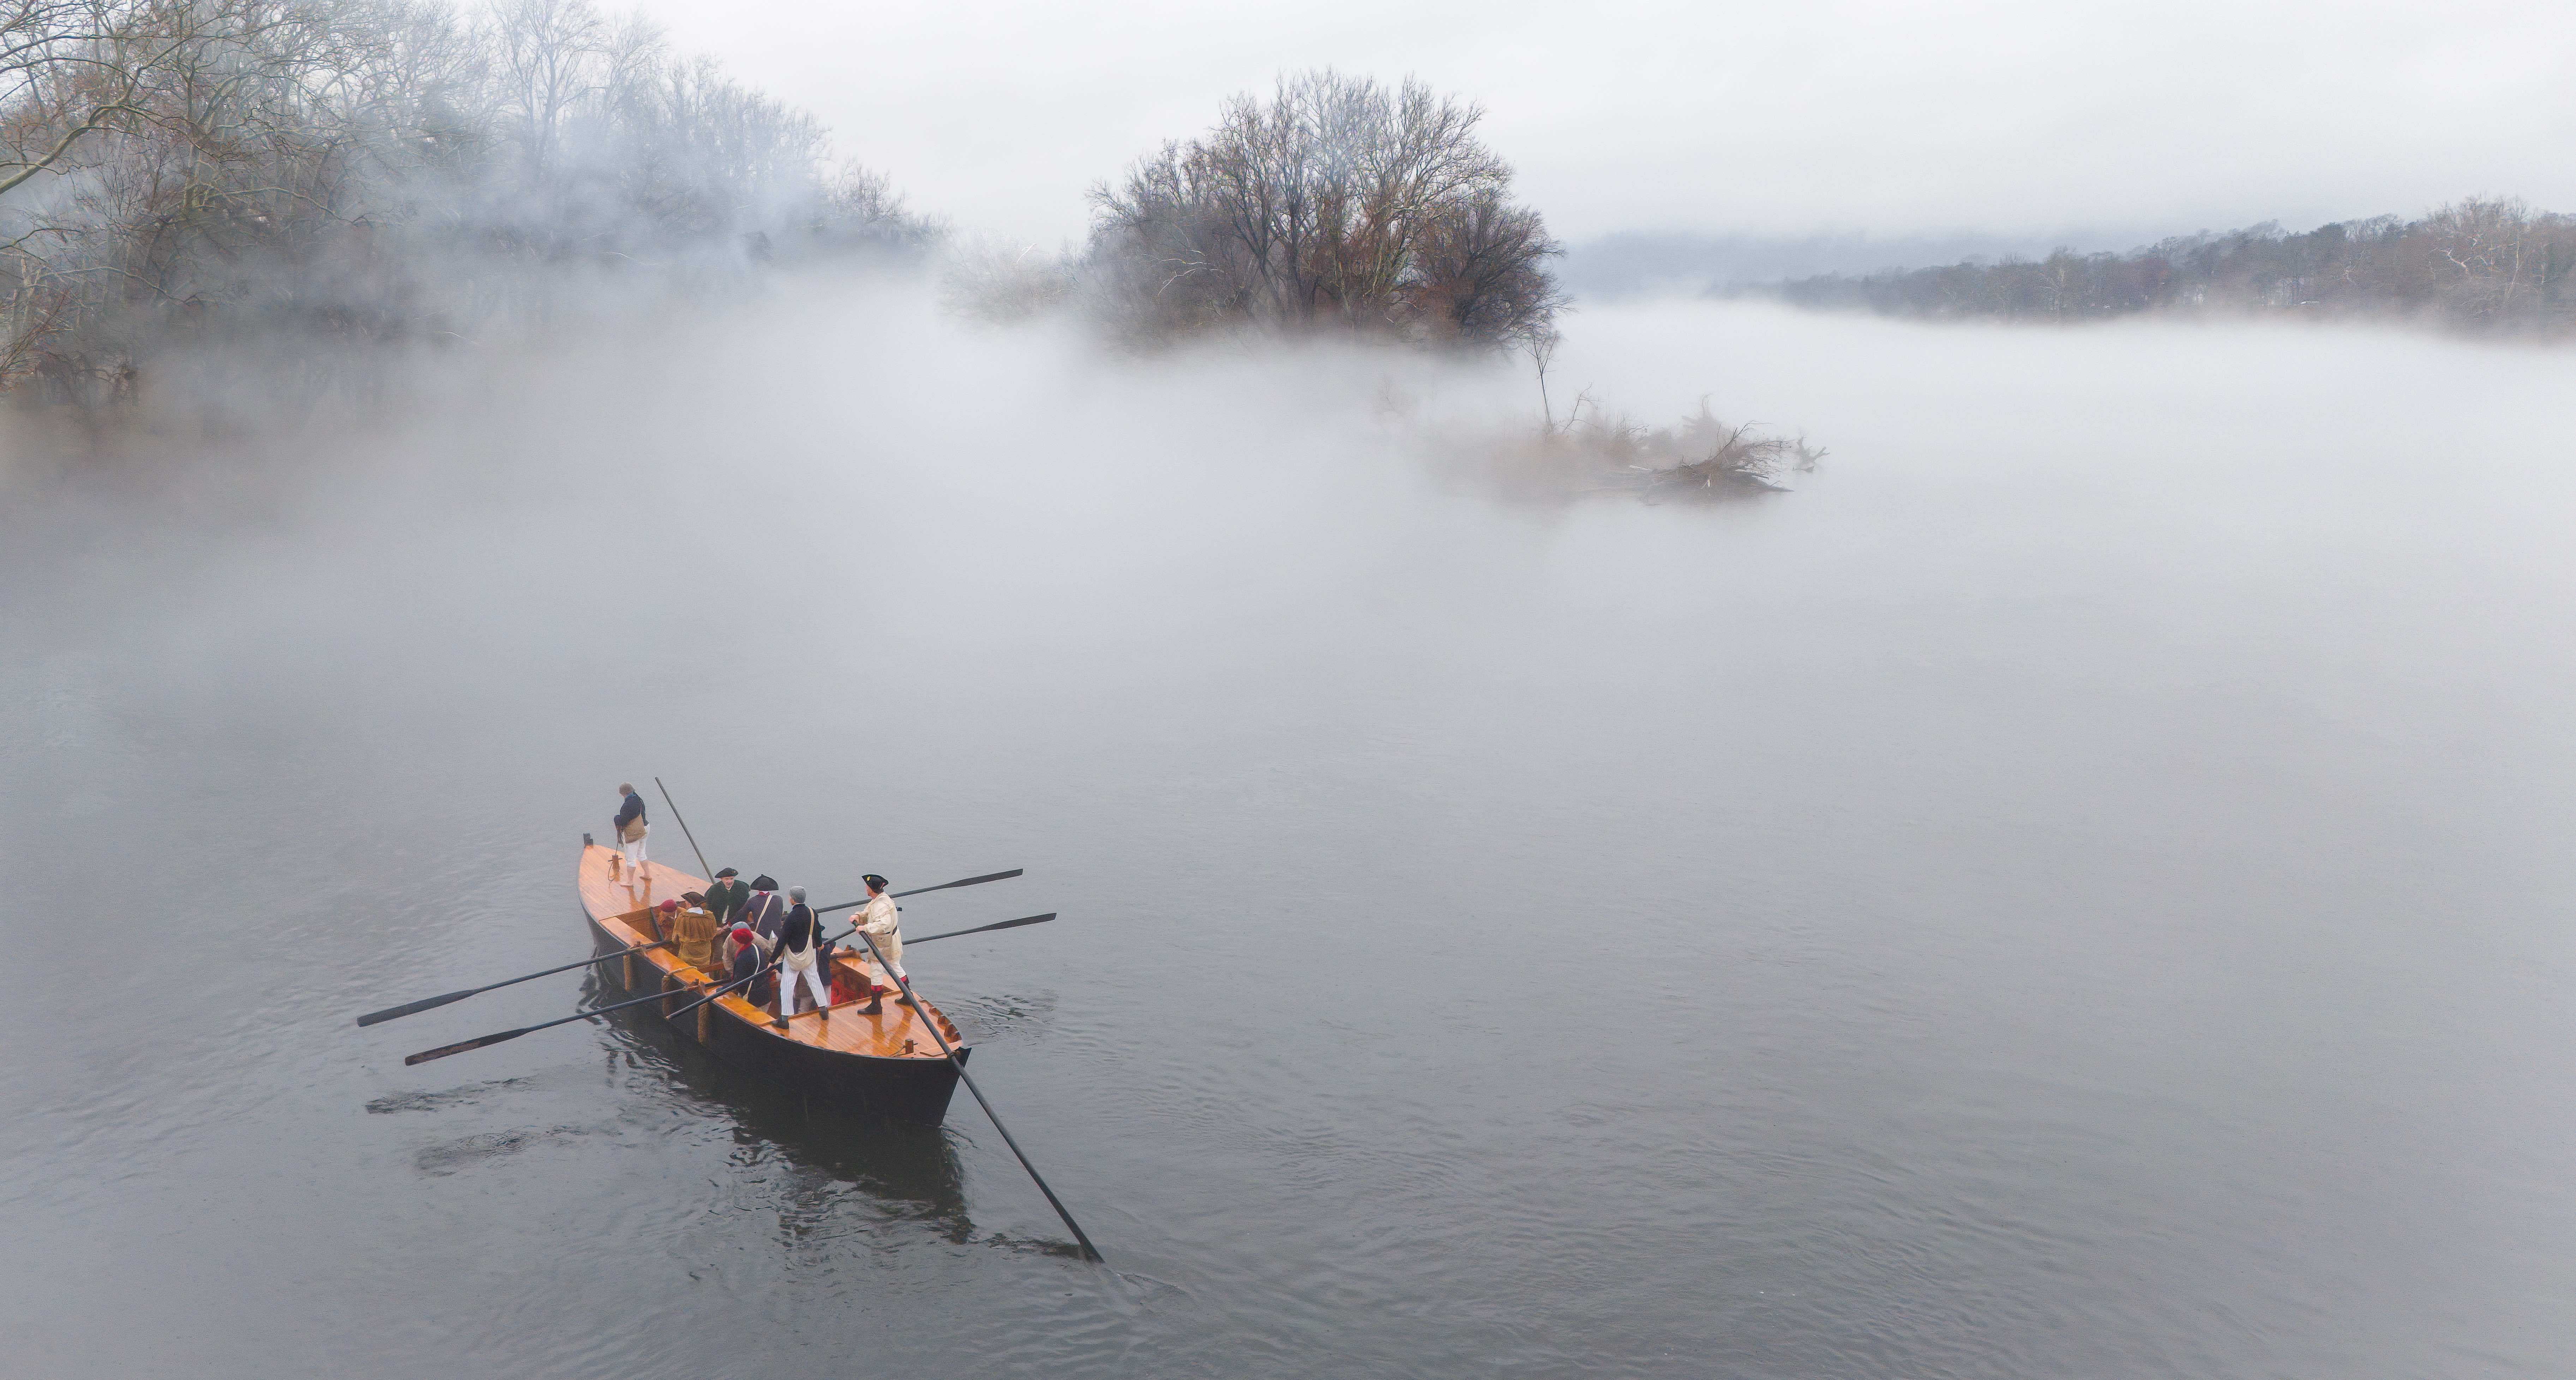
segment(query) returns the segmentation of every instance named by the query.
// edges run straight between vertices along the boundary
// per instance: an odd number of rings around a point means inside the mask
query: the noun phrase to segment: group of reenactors
[[[744,883],[735,867],[720,870],[709,889],[662,902],[652,914],[657,940],[668,943],[680,961],[717,981],[729,980],[754,1005],[774,1006],[773,1024],[783,1029],[796,1011],[800,993],[827,1022],[836,997],[845,1002],[867,997],[857,1014],[879,1014],[888,989],[861,977],[868,990],[836,993],[832,958],[835,945],[825,935],[803,887],[788,887],[782,899],[778,882],[764,873]],[[882,876],[870,873],[863,878],[868,894],[854,932],[869,936],[889,975],[908,983],[908,973],[902,966],[899,914]],[[644,803],[631,785],[621,785],[621,810],[613,825],[630,883],[646,876]],[[910,997],[897,993],[899,1004],[912,1005]]]
[[[718,981],[730,979],[753,1004],[774,1007],[773,1024],[783,1027],[799,1010],[800,996],[828,1022],[833,1004],[868,998],[857,1014],[879,1014],[889,989],[860,977],[867,990],[853,990],[850,977],[833,972],[834,945],[801,887],[789,887],[781,894],[777,881],[764,874],[745,883],[734,868],[725,868],[705,893],[693,891],[662,902],[653,916],[655,928],[681,961]],[[909,982],[901,963],[899,916],[882,877],[871,873],[863,878],[869,894],[855,932],[868,934],[889,972]],[[896,1001],[909,1006],[911,1000],[897,992]]]

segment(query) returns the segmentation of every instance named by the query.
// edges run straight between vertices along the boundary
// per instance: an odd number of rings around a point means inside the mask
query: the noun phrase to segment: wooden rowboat
[[[918,1013],[894,1000],[894,985],[873,962],[842,949],[833,966],[863,992],[871,982],[890,989],[880,1015],[859,1015],[864,999],[833,1006],[828,1021],[812,1010],[799,1013],[784,1030],[772,1025],[772,1011],[734,992],[703,1005],[673,1026],[678,1038],[696,1043],[727,1064],[801,1094],[810,1107],[931,1125],[941,1123],[959,1077],[923,1021],[936,1020],[962,1063],[970,1052],[952,1024],[925,998]],[[664,900],[707,889],[708,881],[663,864],[653,863],[644,879],[623,871],[616,850],[586,843],[577,871],[578,888],[596,953],[608,953],[655,941],[654,909]],[[667,1015],[696,1001],[722,981],[687,965],[669,948],[647,950],[597,965],[605,980],[640,998],[658,989],[670,994],[664,1003],[635,1009]]]

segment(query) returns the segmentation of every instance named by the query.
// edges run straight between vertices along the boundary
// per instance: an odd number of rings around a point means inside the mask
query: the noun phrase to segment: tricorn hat
[[[767,892],[777,890],[779,885],[775,879],[764,873],[754,878],[750,884],[754,890]]]
[[[871,873],[863,876],[862,881],[871,887],[881,890],[885,889],[889,884],[883,876]]]
[[[733,878],[739,875],[737,869],[730,867],[720,870],[715,874],[717,879]]]

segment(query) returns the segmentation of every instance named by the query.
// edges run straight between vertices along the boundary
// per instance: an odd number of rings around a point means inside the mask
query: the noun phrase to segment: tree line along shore
[[[1493,466],[1551,471],[1560,490],[1645,483],[1710,494],[1762,493],[1817,452],[1697,413],[1676,427],[1645,428],[1578,398],[1561,421],[1544,392],[1567,299],[1550,264],[1563,252],[1539,211],[1516,198],[1512,166],[1481,138],[1482,108],[1424,85],[1313,69],[1223,102],[1210,128],[1150,151],[1092,189],[1087,242],[1058,255],[975,245],[910,207],[886,177],[844,154],[814,118],[672,48],[652,23],[580,0],[498,0],[474,10],[432,0],[0,0],[0,400],[75,428],[94,448],[125,435],[247,436],[375,406],[399,364],[442,352],[526,343],[672,301],[722,304],[778,270],[848,260],[938,272],[949,307],[991,320],[1075,315],[1109,348],[1150,351],[1216,338],[1331,337],[1534,365],[1538,421],[1456,429],[1425,445],[1485,452]]]
[[[2043,321],[2095,320],[2152,313],[2261,314],[2411,320],[2479,334],[2563,335],[2576,330],[2576,216],[2536,211],[2515,198],[2468,198],[2409,221],[2392,215],[2289,233],[2273,222],[2233,231],[2174,237],[2123,253],[2079,254],[2063,248],[2045,258],[1813,276],[1770,285],[1720,287],[1718,296],[1769,296],[1810,309],[1859,309],[1895,316]]]
[[[482,344],[671,292],[720,294],[771,267],[839,257],[923,257],[950,237],[943,223],[911,211],[887,179],[842,156],[813,117],[727,78],[711,61],[674,53],[653,25],[575,0],[501,0],[473,12],[426,0],[0,0],[0,389],[85,408],[130,401],[169,359],[256,340],[264,371],[327,381],[370,347]],[[1494,351],[1544,330],[1564,304],[1546,264],[1560,251],[1537,212],[1513,199],[1511,167],[1478,137],[1481,109],[1423,87],[1316,71],[1283,78],[1267,97],[1238,96],[1202,137],[1171,142],[1097,189],[1089,245],[1001,279],[959,254],[958,294],[989,310],[1079,304],[1122,344],[1147,345],[1221,330],[1338,331],[1446,348]]]
[[[1106,347],[1145,352],[1212,338],[1330,337],[1494,359],[1525,352],[1543,387],[1567,301],[1550,266],[1562,252],[1540,213],[1515,197],[1512,166],[1480,137],[1481,107],[1423,85],[1313,69],[1224,102],[1204,133],[1167,142],[1093,188],[1088,241],[1060,255],[977,246],[911,208],[886,177],[843,155],[812,116],[726,77],[711,61],[674,52],[653,24],[578,0],[498,0],[471,11],[433,0],[0,0],[0,398],[77,428],[93,448],[132,435],[250,436],[375,405],[398,365],[430,353],[527,343],[673,300],[717,304],[754,293],[763,274],[851,260],[937,271],[949,307],[991,320],[1076,315]],[[1486,450],[1497,468],[1538,457],[1564,491],[1664,468],[1693,493],[1756,493],[1809,451],[1700,415],[1660,430],[1606,416],[1583,400],[1567,417],[1426,435],[1429,448]]]

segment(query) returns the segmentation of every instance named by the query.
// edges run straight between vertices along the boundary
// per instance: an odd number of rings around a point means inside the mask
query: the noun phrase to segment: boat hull
[[[958,1067],[940,1055],[921,1017],[888,998],[879,1017],[862,1016],[855,1008],[837,1008],[828,1026],[810,1013],[799,1016],[788,1035],[773,1028],[766,1011],[728,996],[661,1026],[682,1044],[694,1044],[730,1067],[801,1098],[808,1108],[842,1115],[936,1126],[942,1123],[959,1079]],[[687,1008],[707,991],[703,977],[663,951],[633,955],[596,966],[603,983],[639,997],[660,989],[670,995],[661,1005],[636,1007],[632,1013],[650,1022]],[[586,850],[583,896],[586,924],[596,954],[618,953],[649,937],[629,923],[641,921],[637,910],[604,915],[597,880],[601,849]],[[642,900],[663,889],[696,889],[699,880],[655,865],[655,886],[643,889]],[[972,1051],[952,1038],[960,1064]],[[883,1055],[834,1044],[882,1047]],[[609,904],[632,898],[618,893]]]
[[[872,1058],[782,1039],[751,1026],[734,1013],[709,1006],[705,1040],[697,1039],[698,1025],[694,1015],[666,1026],[684,1044],[695,1044],[728,1066],[802,1096],[809,1106],[826,1106],[841,1114],[933,1125],[941,1124],[958,1082],[957,1070],[945,1060]],[[698,999],[701,989],[681,984],[656,968],[638,965],[637,984],[628,996],[645,996],[659,987],[671,994],[665,1010],[676,1011]],[[613,953],[628,946],[594,921],[588,925],[596,953]],[[619,986],[623,974],[619,964],[602,964],[600,968],[608,985]],[[958,1048],[960,1063],[971,1057],[971,1048]],[[638,1008],[651,1020],[654,1008]]]

